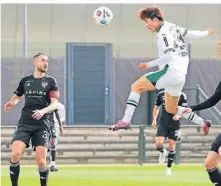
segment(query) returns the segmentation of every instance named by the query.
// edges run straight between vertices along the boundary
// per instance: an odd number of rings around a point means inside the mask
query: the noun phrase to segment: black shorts
[[[181,130],[180,126],[172,127],[165,125],[160,124],[157,128],[156,138],[157,137],[163,137],[171,139],[175,141],[180,141],[181,139]]]
[[[218,153],[219,149],[221,146],[221,133],[219,134],[218,135],[213,142],[212,142],[210,151],[214,151],[214,152]]]
[[[31,143],[34,150],[35,150],[35,147],[40,146],[44,146],[47,148],[49,148],[49,144],[51,136],[51,132],[48,126],[40,125],[35,125],[19,124],[16,129],[13,136],[12,143],[15,141],[21,141],[25,143],[27,149],[30,145],[29,144]]]

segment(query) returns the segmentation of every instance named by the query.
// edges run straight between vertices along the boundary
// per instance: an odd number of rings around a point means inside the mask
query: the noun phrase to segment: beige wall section
[[[138,5],[126,4],[112,4],[107,6],[113,11],[114,17],[113,22],[107,26],[99,26],[92,22],[92,17],[94,9],[102,4],[81,5],[77,4],[55,5],[47,4],[45,5],[28,5],[28,55],[31,56],[40,51],[45,52],[52,56],[65,56],[65,42],[109,42],[113,43],[113,50],[114,56],[139,57],[157,57],[157,52],[155,34],[150,33],[145,27],[144,23],[137,18],[137,12],[141,7],[148,6],[143,4]],[[221,38],[221,5],[160,5],[165,15],[165,19],[178,25],[192,29],[205,29],[209,26],[213,26],[217,32],[214,36],[192,42],[192,56],[201,58],[206,57],[214,57],[217,43]],[[2,33],[2,56],[22,56],[22,5],[2,5]]]

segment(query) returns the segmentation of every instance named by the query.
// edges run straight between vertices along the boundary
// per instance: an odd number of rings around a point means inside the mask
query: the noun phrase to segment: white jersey
[[[166,54],[171,53],[173,59],[168,62],[169,68],[171,68],[181,73],[186,74],[188,69],[189,59],[186,45],[184,39],[184,38],[187,33],[187,29],[185,29],[174,24],[166,21],[164,21],[162,25],[158,28],[157,33],[157,44],[159,56],[160,57]]]
[[[61,123],[62,122],[65,122],[65,106],[61,103],[59,102],[57,106],[58,114],[60,118]],[[59,127],[59,124],[55,114],[55,111],[53,114],[55,127]]]

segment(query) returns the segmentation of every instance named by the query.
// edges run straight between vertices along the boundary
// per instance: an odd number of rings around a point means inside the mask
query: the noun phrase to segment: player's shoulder
[[[166,21],[165,20],[159,32],[157,33],[160,35],[164,35],[168,33],[169,32],[171,32],[178,27],[176,24]]]
[[[57,82],[56,78],[52,76],[48,75],[46,75],[45,78],[49,81],[55,83],[53,82]]]
[[[21,78],[21,81],[24,82],[27,80],[33,79],[33,74],[28,74],[30,75],[26,75]]]
[[[48,75],[46,75],[45,78],[47,79],[56,81],[56,78],[52,76]]]

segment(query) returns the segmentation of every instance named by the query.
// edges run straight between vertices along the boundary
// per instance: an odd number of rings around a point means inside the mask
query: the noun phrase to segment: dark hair
[[[149,6],[145,8],[144,8],[139,11],[139,16],[141,20],[143,20],[147,18],[150,18],[152,20],[155,18],[157,18],[161,21],[165,20],[163,18],[163,14],[160,8],[155,6]]]
[[[47,54],[43,53],[37,53],[37,54],[33,56],[33,60],[34,59],[42,55],[47,56]]]

